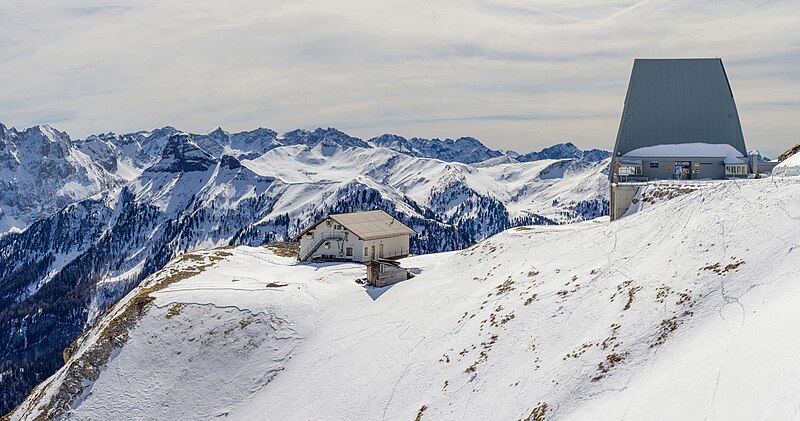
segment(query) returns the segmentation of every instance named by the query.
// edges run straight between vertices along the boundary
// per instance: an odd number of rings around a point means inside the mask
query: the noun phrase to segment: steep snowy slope
[[[526,227],[509,230],[461,251],[403,259],[403,265],[418,273],[414,279],[383,289],[367,288],[355,282],[365,271],[354,264],[305,265],[262,248],[237,247],[184,255],[137,287],[66,352],[67,365],[37,388],[11,416],[13,420],[63,416],[78,419],[178,419],[223,416],[232,419],[642,419],[792,419],[800,405],[800,362],[794,357],[800,344],[798,329],[800,244],[793,234],[800,228],[800,181],[775,179],[719,183],[648,207],[618,221],[596,220],[571,225]]]

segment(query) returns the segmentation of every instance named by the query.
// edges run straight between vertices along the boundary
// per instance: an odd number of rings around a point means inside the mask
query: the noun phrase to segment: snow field
[[[364,276],[363,267],[352,264],[305,265],[260,248],[238,247],[204,271],[154,292],[153,306],[132,329],[128,341],[107,364],[87,396],[75,401],[71,415],[79,419],[111,419],[123,414],[143,419],[228,417],[234,419],[413,419],[422,411],[422,419],[517,419],[543,413],[547,419],[793,419],[800,405],[798,321],[800,244],[794,234],[800,226],[800,183],[790,179],[718,183],[648,207],[615,222],[602,219],[569,225],[524,227],[506,231],[462,251],[406,258],[402,264],[420,273],[413,279],[378,291],[354,282]],[[17,411],[11,419],[31,417],[37,413]],[[82,349],[91,346],[93,328]],[[52,389],[66,368],[53,377]]]

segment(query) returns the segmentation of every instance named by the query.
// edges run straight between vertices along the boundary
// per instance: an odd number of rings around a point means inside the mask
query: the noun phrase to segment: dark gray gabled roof
[[[613,155],[620,156],[637,149],[656,145],[690,143],[729,144],[745,156],[747,155],[742,129],[732,92],[722,61],[718,58],[696,59],[635,59]]]

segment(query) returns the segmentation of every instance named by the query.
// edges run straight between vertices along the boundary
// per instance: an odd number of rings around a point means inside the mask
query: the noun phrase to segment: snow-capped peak
[[[159,161],[147,170],[153,172],[181,172],[204,171],[208,170],[215,162],[213,157],[194,142],[189,134],[185,133],[176,133],[170,137],[163,150]]]

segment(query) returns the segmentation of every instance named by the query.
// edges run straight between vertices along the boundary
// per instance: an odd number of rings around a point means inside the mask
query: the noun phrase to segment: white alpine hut
[[[294,238],[300,242],[299,261],[316,260],[336,260],[360,262],[367,262],[378,259],[402,257],[409,255],[409,244],[410,236],[417,233],[389,214],[381,210],[329,215],[308,227]]]

